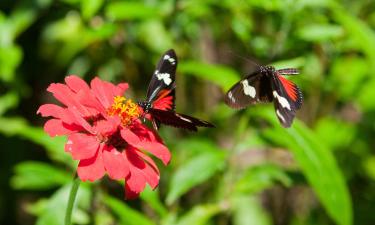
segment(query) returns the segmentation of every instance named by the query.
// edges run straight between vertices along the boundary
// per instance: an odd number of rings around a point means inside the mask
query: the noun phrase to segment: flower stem
[[[66,211],[65,218],[65,225],[71,225],[71,222],[72,212],[75,200],[78,190],[80,184],[80,180],[76,175],[73,181],[73,183],[70,191],[69,198]]]

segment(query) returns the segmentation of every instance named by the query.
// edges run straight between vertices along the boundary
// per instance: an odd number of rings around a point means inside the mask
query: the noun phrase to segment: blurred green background
[[[375,225],[375,2],[370,0],[345,1],[323,0],[164,0],[123,1],[101,0],[0,0],[0,224],[19,224],[58,225],[63,223],[68,193],[76,164],[63,149],[65,138],[50,138],[43,132],[42,125],[45,120],[35,114],[41,104],[54,101],[45,90],[50,82],[62,82],[65,75],[76,74],[88,81],[97,75],[106,80],[114,82],[129,82],[131,87],[126,95],[136,99],[144,98],[149,79],[161,54],[169,48],[174,48],[179,58],[177,77],[177,111],[209,120],[216,125],[216,129],[201,129],[197,134],[162,126],[160,134],[174,155],[170,165],[165,167],[160,164],[161,179],[159,188],[153,192],[148,189],[135,201],[124,201],[123,185],[107,178],[95,183],[85,183],[80,189],[73,217],[74,224],[185,225],[227,225],[324,225],[328,224],[349,225]],[[278,123],[272,104],[255,106],[239,111],[232,110],[222,103],[223,93],[241,77],[256,69],[253,62],[274,65],[278,68],[295,67],[301,69],[301,75],[292,77],[304,92],[305,100],[291,129],[284,129]]]

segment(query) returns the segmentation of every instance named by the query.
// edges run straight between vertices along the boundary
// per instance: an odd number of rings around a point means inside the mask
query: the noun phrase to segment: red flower
[[[65,146],[65,151],[69,152],[74,160],[79,160],[77,172],[80,179],[94,181],[101,178],[106,172],[112,180],[126,179],[125,192],[127,198],[136,198],[148,182],[153,189],[157,187],[159,180],[159,171],[154,161],[148,154],[149,153],[162,160],[163,164],[168,164],[171,156],[169,151],[157,134],[152,131],[140,122],[139,117],[142,113],[142,109],[130,100],[122,96],[128,87],[126,83],[115,85],[96,78],[92,80],[90,86],[77,76],[69,76],[65,78],[66,84],[52,83],[47,89],[52,95],[65,106],[45,104],[40,107],[38,111],[43,117],[53,117],[45,123],[44,129],[50,136],[67,135],[68,140]]]

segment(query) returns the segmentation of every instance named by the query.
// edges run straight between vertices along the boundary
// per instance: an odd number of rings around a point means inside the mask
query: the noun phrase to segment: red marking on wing
[[[279,75],[278,76],[278,77],[287,93],[290,98],[294,101],[296,101],[298,97],[297,89],[295,84],[294,83]]]
[[[160,92],[158,97],[153,103],[153,108],[163,110],[171,110],[173,107],[173,101],[174,96],[170,95],[168,94],[170,94],[172,90],[165,89],[161,91]]]

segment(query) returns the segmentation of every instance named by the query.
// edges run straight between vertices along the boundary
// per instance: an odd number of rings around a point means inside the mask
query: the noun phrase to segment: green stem
[[[78,190],[80,183],[80,179],[79,179],[76,174],[70,191],[69,198],[66,211],[65,218],[65,225],[71,225],[71,222],[72,212],[75,200]]]

